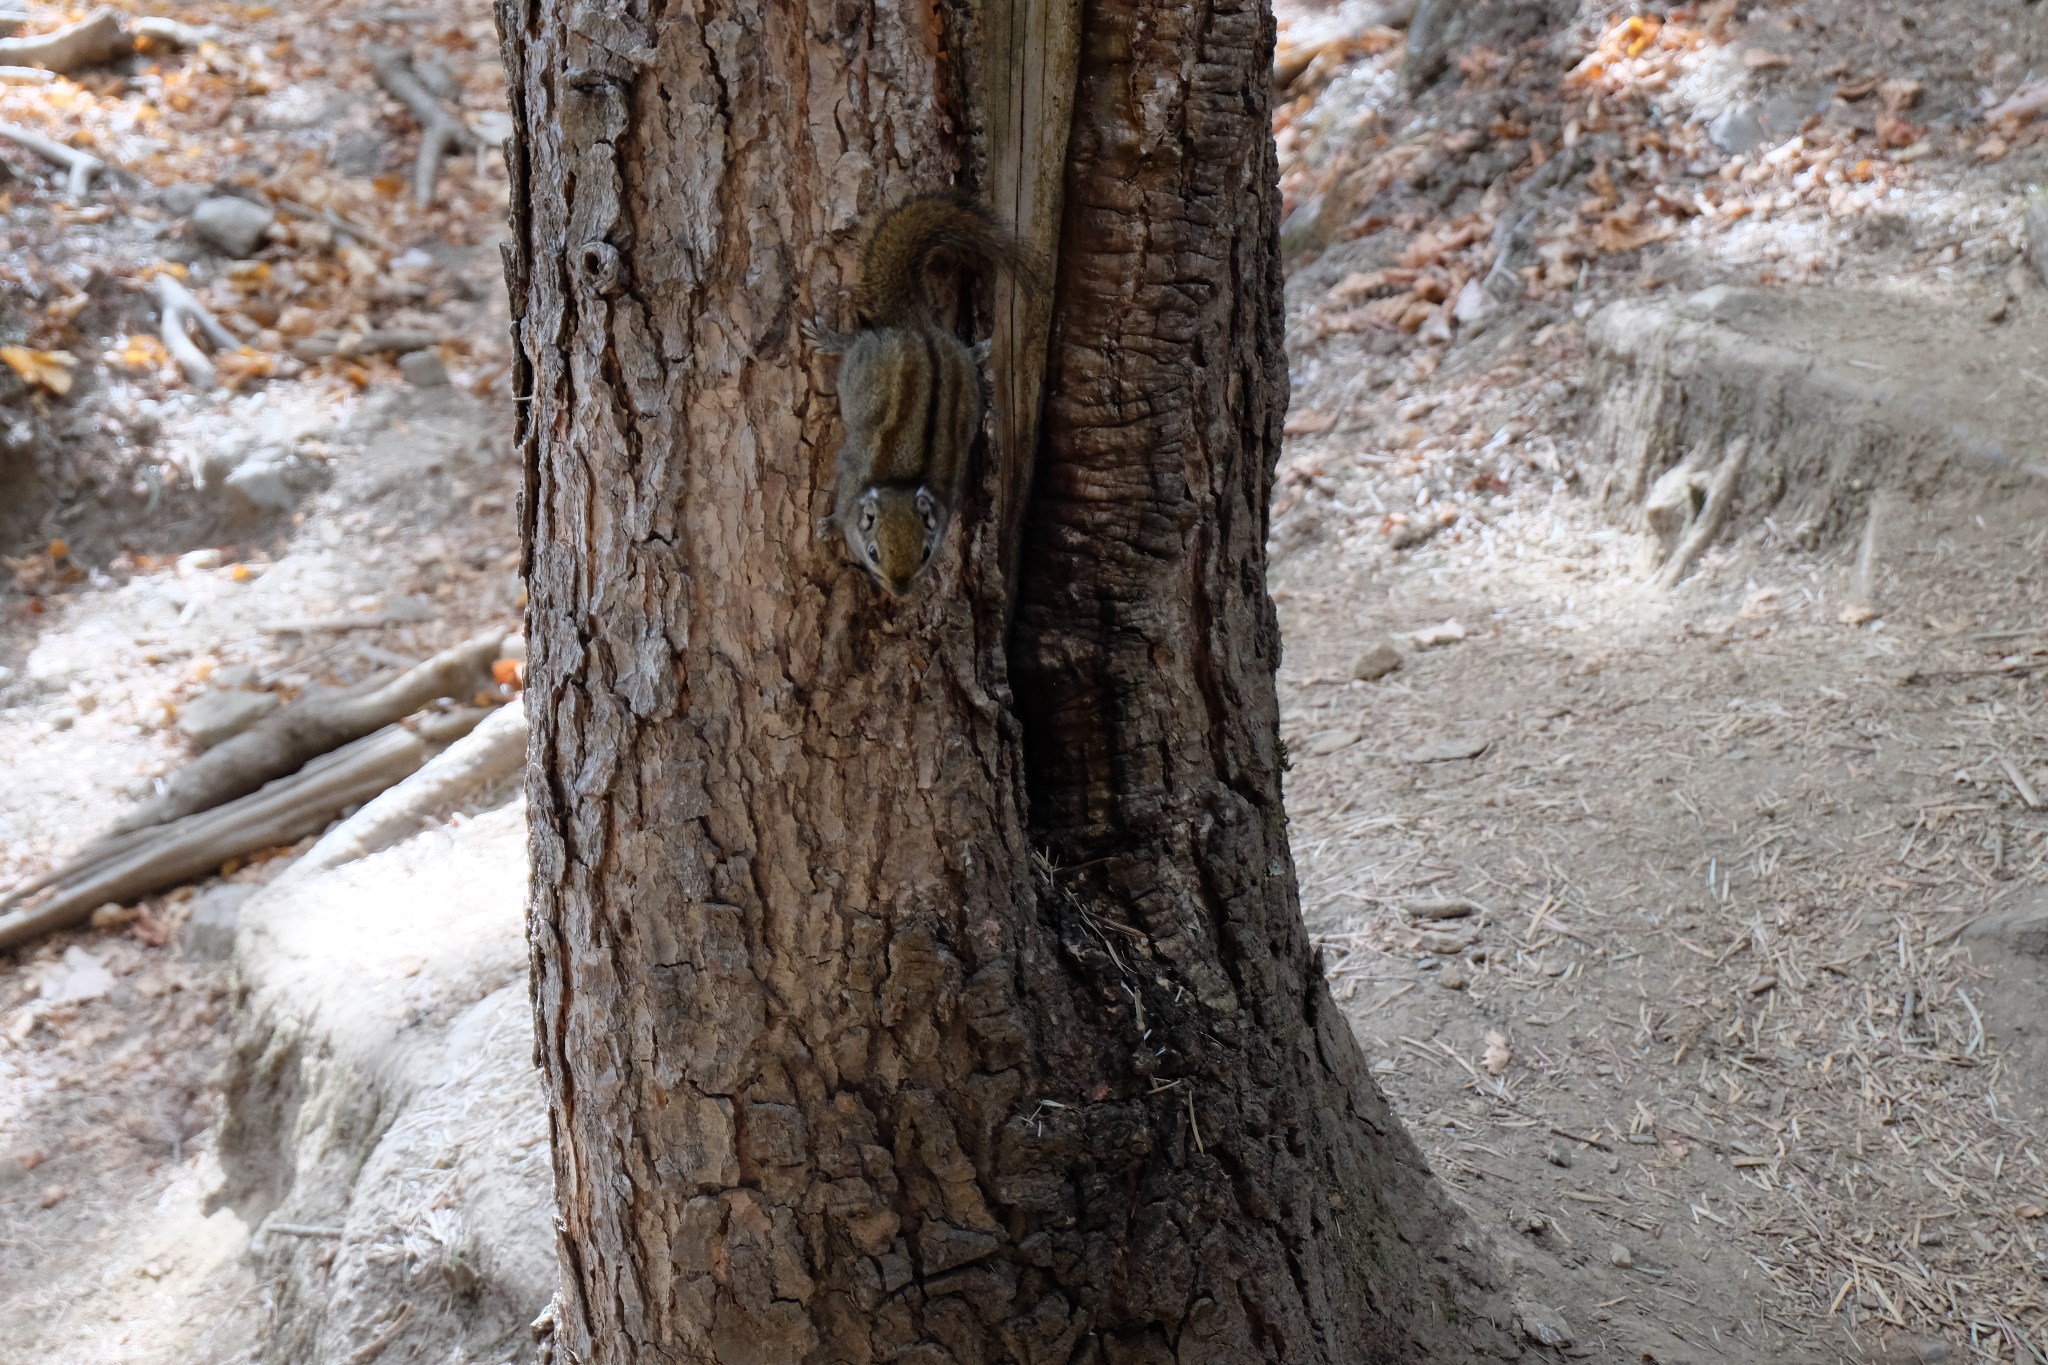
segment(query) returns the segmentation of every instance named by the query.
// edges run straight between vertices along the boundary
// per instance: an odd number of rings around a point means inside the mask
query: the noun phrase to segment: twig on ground
[[[42,68],[18,66],[0,66],[0,84],[11,85],[47,85],[56,79],[55,74]]]
[[[368,1365],[384,1352],[396,1339],[413,1315],[414,1309],[411,1302],[403,1304],[394,1318],[372,1341],[348,1357],[347,1365]]]
[[[188,381],[197,391],[206,392],[214,385],[214,367],[186,329],[188,324],[195,325],[216,349],[234,350],[241,343],[223,327],[180,281],[167,273],[157,275],[155,283],[162,323],[163,341]]]
[[[278,197],[272,201],[277,208],[300,217],[321,222],[339,232],[388,252],[395,249],[391,241],[374,231],[329,210],[312,207],[288,198]]]
[[[403,354],[439,346],[444,339],[440,334],[414,330],[374,330],[360,333],[329,333],[307,337],[293,343],[291,349],[294,356],[303,360],[317,360],[337,357],[348,358],[372,354]]]
[[[0,123],[0,138],[17,144],[51,162],[67,168],[67,192],[73,199],[82,199],[88,193],[93,175],[106,168],[106,163],[98,157],[15,125]]]
[[[449,151],[472,149],[481,144],[475,133],[464,123],[444,109],[418,77],[407,54],[389,49],[371,48],[368,61],[381,86],[411,112],[421,126],[421,144],[414,171],[414,199],[421,209],[431,206],[441,161]]]

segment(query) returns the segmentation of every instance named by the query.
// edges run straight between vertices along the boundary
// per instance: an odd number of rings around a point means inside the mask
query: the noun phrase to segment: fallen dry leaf
[[[1489,1075],[1499,1076],[1507,1067],[1512,1057],[1508,1041],[1499,1031],[1489,1030],[1485,1035],[1485,1049],[1482,1064]]]
[[[1887,110],[1894,113],[1900,113],[1918,103],[1923,92],[1923,86],[1917,81],[1902,78],[1884,80],[1876,87],[1879,98]]]
[[[25,381],[56,396],[66,395],[73,385],[72,367],[78,362],[69,352],[36,350],[20,346],[0,346],[0,358]]]
[[[1744,51],[1741,58],[1742,64],[1750,70],[1760,70],[1787,67],[1790,63],[1789,58],[1781,54],[1763,49],[1752,48]]]

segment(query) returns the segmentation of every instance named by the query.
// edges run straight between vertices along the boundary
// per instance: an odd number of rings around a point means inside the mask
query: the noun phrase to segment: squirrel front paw
[[[852,335],[827,328],[820,320],[814,318],[803,321],[800,325],[800,333],[807,344],[822,353],[836,356],[844,353],[852,341]]]

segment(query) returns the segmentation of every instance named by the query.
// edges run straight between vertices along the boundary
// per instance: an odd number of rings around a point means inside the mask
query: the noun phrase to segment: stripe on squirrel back
[[[1036,275],[1023,248],[974,203],[952,195],[932,194],[913,197],[885,213],[877,222],[863,249],[856,307],[863,326],[914,328],[932,324],[933,318],[926,283],[930,257],[946,250],[974,265],[1007,269],[1030,282]]]

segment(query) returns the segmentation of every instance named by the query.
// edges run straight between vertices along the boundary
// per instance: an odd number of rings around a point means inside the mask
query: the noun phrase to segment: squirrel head
[[[891,596],[904,597],[916,577],[932,559],[944,529],[944,516],[937,498],[925,487],[881,486],[868,489],[856,503],[844,532],[856,558]]]

